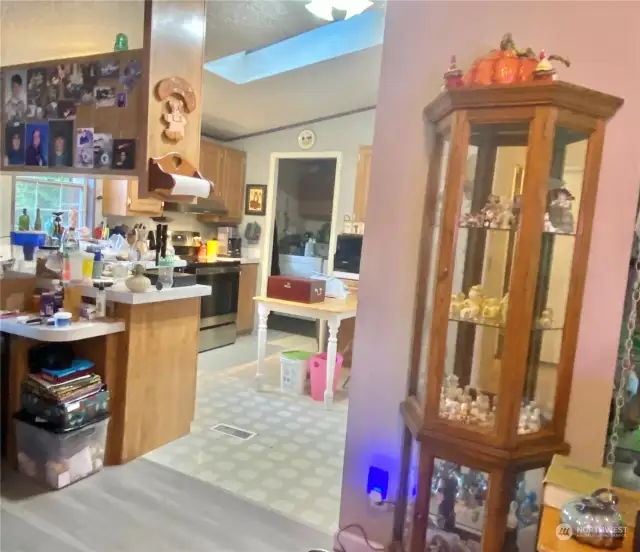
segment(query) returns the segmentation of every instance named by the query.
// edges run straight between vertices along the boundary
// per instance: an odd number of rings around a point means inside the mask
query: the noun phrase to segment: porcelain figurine
[[[144,292],[150,287],[151,283],[150,279],[144,276],[144,267],[139,264],[135,266],[133,275],[125,280],[125,285],[131,292],[138,293]]]
[[[444,83],[443,88],[448,89],[457,88],[463,85],[463,72],[457,66],[456,56],[454,54],[451,58],[449,68],[444,75]]]
[[[572,210],[572,202],[576,199],[567,188],[562,187],[554,191],[555,197],[551,202],[549,206],[549,216],[551,224],[553,225],[557,232],[567,233],[570,234],[574,232],[574,220]]]
[[[476,302],[471,299],[466,299],[460,312],[460,318],[467,320],[474,320],[478,318],[481,313],[481,302]]]
[[[538,320],[538,324],[540,328],[547,329],[551,328],[553,324],[553,311],[551,308],[547,308],[542,311],[540,318]]]
[[[487,320],[499,320],[501,313],[501,307],[500,300],[496,298],[487,298],[484,302],[482,313],[482,317]]]
[[[458,315],[463,307],[465,299],[465,296],[463,292],[460,292],[456,294],[452,294],[451,298],[450,309],[450,314],[456,316],[454,315]]]
[[[556,233],[556,229],[551,222],[549,213],[547,211],[544,216],[544,223],[543,228],[544,232]]]

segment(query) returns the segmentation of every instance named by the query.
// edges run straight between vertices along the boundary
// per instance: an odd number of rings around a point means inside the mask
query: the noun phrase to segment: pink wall
[[[640,2],[417,1],[389,0],[373,153],[371,186],[357,320],[341,510],[340,527],[356,522],[365,528],[369,537],[383,544],[389,540],[390,513],[377,513],[368,507],[365,489],[368,465],[375,462],[389,466],[396,476],[402,427],[397,407],[405,397],[417,266],[416,250],[421,214],[420,209],[426,181],[428,145],[421,110],[437,94],[451,54],[456,53],[463,68],[476,57],[497,46],[503,33],[511,30],[518,44],[568,56],[574,64],[571,69],[561,69],[560,78],[624,97],[626,105],[609,124],[602,167],[569,414],[568,437],[576,457],[597,464],[602,455],[621,316],[638,189],[639,165],[638,126],[640,119],[640,38],[636,29],[640,16]]]

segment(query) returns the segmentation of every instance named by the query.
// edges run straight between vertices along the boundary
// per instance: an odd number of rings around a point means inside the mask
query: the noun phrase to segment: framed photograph
[[[49,167],[73,167],[73,162],[74,129],[72,120],[57,120],[49,122]]]
[[[5,84],[4,99],[5,103],[4,110],[6,121],[14,122],[18,123],[24,121],[27,111],[27,74],[26,70],[14,70],[10,71],[5,71],[3,76]]]
[[[25,138],[26,147],[25,152],[25,164],[29,166],[47,166],[48,150],[48,123],[29,123],[26,125]]]
[[[5,164],[10,165],[25,165],[25,127],[24,123],[16,122],[9,122],[5,128]]]
[[[245,203],[245,214],[247,215],[264,216],[266,212],[267,185],[253,185],[249,184],[246,186]]]

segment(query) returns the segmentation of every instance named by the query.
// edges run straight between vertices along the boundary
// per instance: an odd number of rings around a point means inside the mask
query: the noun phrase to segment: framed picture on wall
[[[247,184],[245,194],[245,214],[248,215],[264,216],[266,212],[266,203],[267,185],[255,185]]]

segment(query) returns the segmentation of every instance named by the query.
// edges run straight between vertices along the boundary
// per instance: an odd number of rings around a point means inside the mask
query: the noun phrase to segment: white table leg
[[[337,337],[340,324],[340,320],[336,318],[332,318],[328,320],[329,338],[328,337],[327,355],[326,386],[324,397],[324,403],[325,409],[330,409],[334,399],[333,384],[337,353]]]
[[[264,376],[264,365],[266,353],[267,335],[267,322],[270,311],[269,307],[266,304],[258,302],[258,347],[257,370],[255,378],[257,391],[262,391],[262,380]]]

